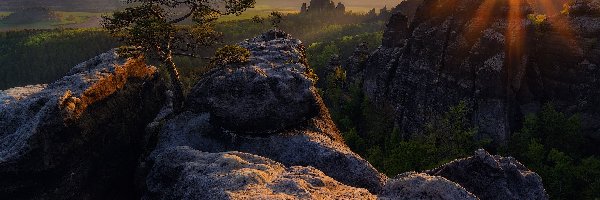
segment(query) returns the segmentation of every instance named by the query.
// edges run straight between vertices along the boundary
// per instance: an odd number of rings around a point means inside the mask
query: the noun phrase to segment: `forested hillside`
[[[122,7],[124,0],[4,0],[0,2],[0,11],[5,10],[10,10],[21,7],[34,5],[45,6],[49,6],[55,8],[67,10],[86,11],[110,11],[115,8]],[[343,2],[346,3],[352,7],[377,8],[381,8],[385,6],[392,7],[400,3],[400,0],[385,0],[375,1],[353,0],[347,0]],[[256,7],[263,7],[265,6],[283,8],[300,8],[301,4],[310,2],[310,0],[294,0],[290,1],[272,0],[257,0]]]
[[[598,71],[584,71],[597,69],[598,9],[578,1],[561,15],[537,20],[530,15],[528,19],[534,21],[528,28],[535,29],[535,41],[540,47],[530,43],[524,45],[543,53],[530,53],[539,57],[526,63],[538,63],[535,69],[530,68],[526,70],[529,76],[542,75],[522,83],[529,84],[539,81],[543,90],[553,91],[531,110],[531,104],[524,104],[516,108],[528,111],[514,118],[519,123],[509,132],[505,143],[494,145],[494,139],[483,134],[487,125],[503,125],[498,122],[483,124],[473,123],[473,119],[487,120],[504,116],[495,111],[513,112],[508,108],[502,106],[497,110],[479,110],[484,103],[468,103],[472,99],[478,99],[483,94],[494,94],[493,89],[502,87],[482,71],[483,67],[461,75],[451,70],[466,70],[475,65],[469,62],[481,61],[487,68],[492,62],[500,65],[497,70],[508,65],[494,59],[481,59],[481,55],[497,55],[486,51],[498,51],[503,58],[504,49],[489,48],[497,46],[486,40],[498,40],[504,42],[504,30],[495,32],[489,29],[471,41],[484,42],[464,48],[455,47],[467,44],[461,34],[462,28],[471,26],[431,24],[451,21],[470,22],[463,19],[457,20],[457,16],[466,17],[454,12],[475,11],[477,7],[468,8],[464,2],[456,1],[456,10],[446,12],[449,21],[441,20],[437,13],[416,13],[422,20],[431,18],[433,20],[411,24],[407,17],[397,15],[393,16],[384,37],[384,44],[375,52],[367,50],[368,60],[358,48],[356,54],[330,59],[342,50],[343,41],[333,41],[313,52],[311,64],[320,74],[320,87],[331,114],[349,146],[377,168],[390,176],[413,170],[420,171],[435,168],[448,161],[463,157],[480,148],[505,156],[512,156],[540,175],[551,199],[600,199],[600,151],[598,147],[597,124],[592,116],[597,115],[596,106],[582,107],[597,99],[597,78],[586,79],[586,76],[598,77]],[[563,46],[564,38],[553,40],[561,34],[544,29],[552,26],[551,18],[560,22],[566,18],[577,27],[568,31],[584,35],[579,38],[585,49],[582,55],[594,58],[583,58],[570,55],[578,52]],[[465,87],[467,96],[442,106],[456,95],[458,91],[444,92]],[[592,63],[592,67],[574,67],[566,58],[583,60],[582,65]],[[437,4],[444,1],[425,1],[434,8],[445,10],[452,6]],[[531,86],[522,86],[519,96],[531,91],[540,92]],[[567,93],[578,90],[577,81],[594,87],[581,87],[581,94]],[[582,94],[582,101],[559,101]],[[470,55],[476,55],[464,60],[453,60],[449,57]],[[472,91],[472,84],[490,85]],[[457,37],[455,43],[445,43],[449,36]],[[483,79],[476,81],[464,81],[473,75]],[[372,77],[370,85],[362,81],[361,77]],[[447,80],[460,82],[454,86],[439,80]],[[485,12],[499,14],[503,7],[494,7],[499,10]],[[546,70],[562,70],[570,72],[546,72]],[[455,53],[446,53],[446,49],[454,49]],[[551,76],[566,83],[544,77]],[[407,129],[408,125],[414,125],[417,129]],[[490,17],[495,20],[503,20],[503,17]],[[535,7],[540,13],[545,8]],[[411,124],[411,119],[422,119]],[[492,27],[503,24],[494,22]],[[392,80],[401,76],[402,81]],[[411,113],[414,109],[423,111]]]
[[[68,72],[71,67],[86,60],[110,49],[118,45],[115,41],[102,31],[97,29],[86,29],[84,30],[29,30],[12,32],[0,32],[0,75],[0,89],[4,89],[17,86],[30,84],[45,83],[55,80]]]
[[[57,29],[55,30],[31,30],[0,32],[0,60],[3,64],[0,73],[0,89],[31,84],[46,83],[62,76],[74,65],[110,49],[120,45],[101,29]],[[279,28],[302,40],[307,48],[318,49],[333,41],[342,40],[346,41],[342,52],[345,56],[361,41],[372,43],[372,49],[381,42],[376,35],[383,30],[385,21],[361,14],[331,15],[325,13],[321,15],[301,15],[293,14],[285,16]],[[258,23],[251,20],[238,20],[218,23],[215,28],[223,33],[222,45],[235,43],[254,36],[273,28],[269,21]],[[209,59],[201,59],[185,57],[177,57],[176,60],[182,72],[185,88],[190,88],[199,76],[211,68]],[[200,57],[207,58],[213,56],[220,45],[205,49]],[[319,60],[329,59],[321,56]],[[317,55],[317,51],[309,50]],[[369,34],[376,34],[370,38]]]

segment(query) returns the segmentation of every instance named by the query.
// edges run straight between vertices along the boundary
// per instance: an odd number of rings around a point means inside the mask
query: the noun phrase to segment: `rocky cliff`
[[[372,55],[364,66],[364,91],[374,102],[392,105],[395,109],[396,123],[407,133],[419,133],[427,122],[435,120],[450,107],[466,101],[472,111],[471,121],[479,128],[481,137],[491,138],[498,144],[505,143],[511,132],[519,128],[521,119],[528,114],[537,112],[545,103],[553,103],[560,111],[572,114],[577,113],[581,115],[585,130],[592,138],[598,138],[600,131],[600,106],[599,81],[600,47],[597,42],[600,36],[600,19],[595,1],[576,1],[568,7],[567,14],[539,17],[526,1],[505,1],[471,0],[462,1],[424,0],[411,22],[401,13],[396,13],[390,20],[384,35],[383,46]]]
[[[314,85],[313,74],[306,62],[303,44],[280,31],[270,31],[260,36],[240,43],[253,54],[247,63],[219,66],[202,77],[188,97],[184,111],[180,113],[169,113],[169,96],[158,79],[154,68],[146,66],[138,60],[121,61],[111,51],[78,66],[62,79],[52,84],[23,87],[0,92],[0,131],[0,198],[7,199],[160,199],[458,199],[497,199],[508,197],[547,199],[540,177],[511,158],[493,157],[482,150],[473,157],[459,160],[434,170],[421,173],[409,172],[390,178],[380,173],[365,160],[348,148],[333,122]],[[487,188],[472,183],[486,183]]]
[[[72,199],[77,198],[90,199],[135,198],[134,173],[142,152],[146,124],[152,120],[163,103],[164,88],[156,76],[156,68],[147,66],[140,61],[133,59],[127,60],[118,58],[114,52],[108,52],[81,64],[72,69],[67,76],[51,84],[15,88],[5,91],[0,91],[0,199]]]

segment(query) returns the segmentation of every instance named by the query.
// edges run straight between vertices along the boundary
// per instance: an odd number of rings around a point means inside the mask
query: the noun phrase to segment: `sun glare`
[[[564,42],[568,43],[577,44],[576,39],[574,31],[570,23],[566,18],[562,17],[553,17],[553,22],[550,28],[554,31],[558,33],[561,38]],[[538,0],[539,4],[544,8],[545,12],[544,14],[549,15],[561,13],[562,8],[557,8],[555,3],[551,0]],[[577,47],[580,45],[568,45],[567,46]]]
[[[507,27],[504,34],[505,40],[506,66],[511,66],[511,69],[507,69],[510,76],[519,75],[513,73],[525,64],[528,45],[527,40],[533,39],[541,35],[534,35],[527,26],[532,25],[538,25],[545,26],[543,31],[549,31],[557,33],[558,41],[573,49],[575,53],[579,47],[577,44],[576,35],[567,17],[560,13],[562,9],[557,6],[560,2],[553,0],[483,0],[475,12],[471,22],[464,30],[466,38],[471,41],[480,38],[486,28],[492,25],[494,18],[499,16],[493,13],[500,11],[506,14],[501,17],[505,17]],[[533,17],[533,22],[526,21]]]
[[[466,38],[470,40],[480,38],[482,33],[486,26],[490,23],[493,10],[497,5],[498,0],[485,0],[479,7],[476,12],[472,22],[471,23],[467,28],[466,34]]]
[[[525,36],[526,32],[523,25],[525,17],[526,12],[523,4],[523,0],[508,0],[508,14],[507,18],[508,22],[507,33],[505,34],[506,38],[506,51],[507,66],[513,66],[518,67],[524,64],[523,60],[525,44]],[[509,68],[509,75],[513,69]]]

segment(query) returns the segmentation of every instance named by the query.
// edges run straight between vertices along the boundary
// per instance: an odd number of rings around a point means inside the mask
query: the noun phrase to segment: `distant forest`
[[[12,11],[21,9],[29,7],[47,7],[54,10],[67,11],[79,11],[102,12],[108,12],[118,8],[124,5],[123,2],[125,0],[2,0],[0,3],[0,11]]]
[[[0,11],[11,11],[25,7],[40,6],[51,8],[55,10],[66,11],[83,11],[104,12],[108,12],[123,6],[126,0],[0,0]],[[404,0],[377,0],[373,1],[359,0],[334,0],[334,2],[341,2],[350,8],[355,7],[382,8],[385,6],[391,8]],[[270,7],[275,9],[282,8],[300,8],[301,4],[310,2],[310,0],[256,0],[257,2],[256,7]]]
[[[66,74],[72,67],[99,54],[119,46],[118,42],[113,39],[102,29],[57,29],[53,30],[28,30],[4,32],[0,32],[0,63],[4,63],[0,68],[0,90],[18,86],[43,83],[50,83]],[[279,27],[293,36],[302,40],[309,49],[309,57],[317,59],[312,63],[324,64],[329,59],[322,56],[318,57],[319,51],[330,42],[345,39],[345,45],[340,53],[344,56],[348,56],[359,42],[367,42],[371,44],[372,50],[381,42],[379,37],[370,37],[369,35],[380,35],[385,25],[382,17],[354,14],[327,16],[331,13],[325,13],[321,15],[300,15],[294,14],[285,16]],[[268,22],[258,23],[248,20],[240,20],[220,23],[216,25],[217,30],[224,32],[223,45],[237,43],[245,39],[253,37],[273,27]],[[212,67],[205,59],[196,59],[185,57],[177,57],[176,61],[180,67],[185,87],[190,88],[201,75]],[[219,46],[207,48],[201,57],[211,57]],[[320,71],[325,66],[312,66]]]

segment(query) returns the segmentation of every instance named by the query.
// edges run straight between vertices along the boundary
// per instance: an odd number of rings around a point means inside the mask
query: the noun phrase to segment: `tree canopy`
[[[175,109],[179,110],[182,106],[183,98],[182,83],[179,79],[179,74],[173,60],[173,55],[179,55],[197,57],[196,53],[204,47],[210,46],[220,41],[221,34],[213,29],[214,23],[220,16],[234,14],[238,15],[255,4],[255,0],[130,0],[126,2],[133,6],[116,12],[111,16],[105,16],[103,24],[110,34],[121,40],[124,46],[118,51],[123,55],[135,57],[140,56],[161,61],[169,73],[173,86]]]

